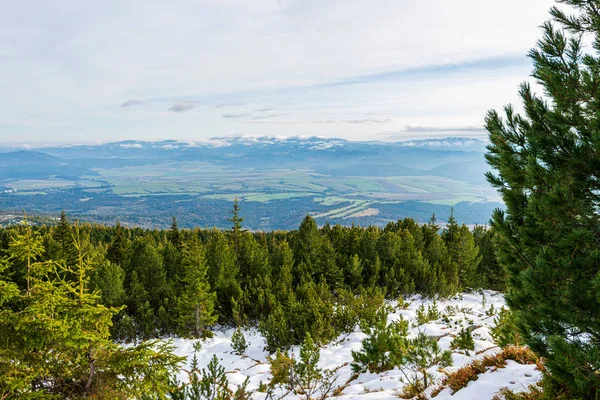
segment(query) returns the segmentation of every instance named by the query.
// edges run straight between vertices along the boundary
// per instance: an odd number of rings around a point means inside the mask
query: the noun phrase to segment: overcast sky
[[[540,36],[539,25],[547,18],[551,0],[205,0],[94,0],[0,0],[0,142],[99,142],[128,139],[149,140],[171,139],[196,140],[235,134],[336,136],[356,140],[385,140],[441,136],[485,136],[481,128],[486,110],[517,102],[517,84],[530,78],[531,64],[525,55]]]

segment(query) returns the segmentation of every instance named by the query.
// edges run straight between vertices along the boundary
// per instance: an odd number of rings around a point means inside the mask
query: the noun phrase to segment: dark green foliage
[[[458,283],[460,289],[477,288],[483,286],[481,281],[483,277],[477,274],[477,269],[481,261],[481,257],[479,254],[479,250],[475,243],[473,236],[466,225],[459,226],[456,221],[452,211],[447,226],[440,237],[444,240],[449,251],[450,257],[456,268],[458,273]]]
[[[225,369],[219,365],[218,358],[214,354],[206,369],[199,369],[196,353],[194,355],[192,361],[190,370],[188,372],[188,382],[182,384],[171,379],[171,390],[168,396],[173,400],[232,400],[232,392],[228,387],[229,383],[225,373]],[[243,390],[246,390],[244,385]]]
[[[476,225],[473,231],[473,237],[476,245],[479,249],[481,257],[481,261],[477,269],[477,276],[481,277],[480,282],[483,287],[498,291],[506,291],[506,270],[498,263],[495,252],[495,246],[494,242],[496,236],[494,230],[480,225]]]
[[[145,290],[149,301],[152,307],[157,310],[162,304],[163,299],[169,295],[166,272],[164,268],[163,259],[159,251],[149,238],[139,238],[134,241],[132,248],[132,254],[130,264],[130,270],[136,272],[141,284]]]
[[[296,232],[244,232],[238,206],[235,210],[232,231],[179,229],[175,219],[170,230],[164,231],[116,226],[80,225],[81,234],[90,239],[87,245],[96,255],[96,268],[91,272],[90,289],[98,291],[102,304],[115,307],[126,306],[113,320],[112,337],[118,340],[142,339],[174,334],[189,337],[207,337],[214,323],[256,324],[264,336],[270,351],[302,343],[308,333],[318,345],[328,342],[343,332],[351,332],[358,326],[371,326],[384,300],[417,293],[427,296],[449,297],[459,289],[458,265],[452,261],[450,248],[438,233],[438,227],[432,223],[422,227],[409,218],[391,223],[384,229],[334,226],[318,227],[312,217],[306,217]],[[10,266],[11,281],[26,289],[31,264],[48,259],[48,254],[15,254]],[[25,240],[43,245],[51,242],[57,228],[42,227]],[[9,238],[23,229],[17,227],[0,229],[0,238]],[[0,240],[0,255],[10,251],[7,240]],[[472,235],[456,227],[457,237]]]
[[[543,90],[543,94],[535,95],[528,83],[521,84],[520,93],[525,115],[518,115],[511,106],[506,106],[503,118],[497,111],[490,111],[485,119],[490,141],[486,158],[497,174],[488,174],[488,181],[499,190],[506,205],[506,211],[496,211],[493,218],[493,227],[497,234],[499,263],[508,270],[509,286],[507,301],[526,344],[547,360],[548,379],[559,389],[567,389],[574,398],[594,399],[600,397],[600,312],[600,270],[600,215],[597,208],[600,203],[600,134],[598,83],[600,79],[600,17],[598,1],[562,0],[558,2],[574,7],[571,15],[562,8],[551,8],[552,20],[544,24],[542,38],[529,54],[533,62],[533,77]],[[592,47],[584,47],[583,35]]]
[[[248,346],[248,344],[243,333],[240,328],[237,328],[234,332],[231,338],[231,344],[233,349],[237,355],[241,355],[244,353]]]
[[[208,274],[211,290],[216,291],[216,303],[220,318],[224,321],[231,320],[233,316],[232,299],[237,301],[241,298],[242,294],[240,283],[238,279],[239,270],[236,261],[236,254],[232,249],[227,238],[223,232],[213,229],[207,245],[207,254]]]
[[[107,259],[117,265],[123,268],[129,260],[130,241],[124,235],[123,229],[118,220],[116,224],[116,229],[113,240],[109,245],[107,251]]]
[[[52,235],[48,237],[47,250],[47,256],[54,260],[62,260],[72,265],[76,262],[77,256],[77,250],[75,246],[71,224],[70,224],[65,212],[64,209],[61,213],[58,225],[52,228]]]
[[[420,375],[423,381],[423,388],[427,388],[431,383],[431,379],[426,370],[437,365],[444,367],[452,365],[451,355],[450,351],[442,351],[439,347],[435,339],[427,336],[423,333],[419,333],[417,337],[408,341],[402,362],[397,365],[403,365],[408,369],[419,375],[409,378],[409,382],[412,379],[418,382]]]
[[[474,350],[475,343],[471,333],[471,329],[465,329],[463,328],[451,342],[451,349],[462,349],[466,351],[466,355],[470,355],[469,354],[468,350]]]
[[[183,242],[180,235],[176,218],[174,216],[172,219],[172,224],[170,229],[167,234],[167,238],[170,243],[177,249],[181,249],[183,246]]]
[[[96,290],[100,291],[102,303],[105,305],[114,307],[123,305],[126,295],[124,287],[125,274],[121,267],[106,260],[102,260],[93,272],[90,281],[90,288],[92,291]]]
[[[354,372],[361,372],[368,371],[378,373],[391,369],[398,364],[398,361],[402,359],[406,346],[408,330],[408,322],[401,319],[395,322],[388,324],[387,318],[388,314],[385,308],[381,308],[376,314],[376,318],[373,325],[366,328],[367,337],[362,342],[362,350],[357,352],[353,351],[352,354],[353,359],[352,368]]]
[[[430,305],[428,305],[426,309],[424,304],[421,304],[416,311],[416,319],[418,324],[421,325],[441,318],[441,314],[438,309],[436,300]]]
[[[277,303],[272,312],[267,317],[260,321],[258,329],[264,337],[267,344],[267,350],[272,353],[278,349],[289,347],[294,341],[293,334],[289,328],[287,318],[288,314],[284,313],[283,307]]]
[[[234,245],[234,249],[237,254],[238,248],[239,235],[243,232],[242,227],[243,218],[239,216],[239,211],[240,211],[238,198],[236,197],[233,202],[232,217],[227,219],[228,221],[234,223],[231,229],[231,233]]]
[[[299,359],[295,364],[294,370],[297,375],[295,384],[304,389],[304,393],[314,387],[316,382],[322,377],[322,370],[317,365],[320,358],[320,349],[313,341],[309,333],[307,335],[300,349]],[[311,396],[307,396],[308,399]]]
[[[183,335],[190,333],[195,337],[202,337],[204,330],[215,323],[217,318],[214,312],[216,294],[210,291],[210,287],[207,276],[207,267],[203,248],[197,240],[193,240],[189,247],[184,249],[182,261],[183,274],[180,278],[181,288],[181,293],[177,300],[176,309],[178,331]]]
[[[518,346],[522,345],[521,333],[519,331],[514,316],[509,309],[503,307],[500,311],[498,315],[494,320],[495,325],[491,330],[491,335],[500,347],[505,347],[509,345],[513,345]]]

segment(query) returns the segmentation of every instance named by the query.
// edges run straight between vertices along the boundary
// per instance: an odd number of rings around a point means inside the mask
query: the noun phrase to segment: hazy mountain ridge
[[[463,138],[435,139],[419,141],[395,142],[379,142],[375,141],[359,142],[336,138],[304,137],[291,137],[287,138],[270,136],[258,137],[237,136],[232,137],[217,137],[204,142],[182,142],[171,140],[154,142],[148,141],[124,141],[93,145],[82,145],[47,147],[37,148],[35,152],[44,153],[60,158],[65,162],[79,158],[90,164],[100,159],[109,158],[118,158],[138,160],[158,160],[169,159],[189,161],[199,159],[225,162],[233,158],[252,161],[258,157],[264,162],[266,155],[279,163],[286,162],[285,158],[289,157],[289,161],[298,162],[303,160],[316,162],[331,161],[339,162],[346,156],[345,164],[357,162],[360,157],[376,163],[380,161],[371,157],[387,157],[392,165],[413,163],[417,164],[417,169],[427,170],[443,164],[483,159],[481,152],[471,150],[474,148],[483,149],[486,143],[477,139]],[[263,164],[258,164],[252,167],[260,168]],[[414,164],[405,167],[414,168]],[[309,169],[315,166],[307,165]]]

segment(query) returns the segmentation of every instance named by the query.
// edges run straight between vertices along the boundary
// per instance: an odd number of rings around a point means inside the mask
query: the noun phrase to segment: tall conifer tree
[[[117,219],[116,230],[114,238],[107,250],[107,258],[112,262],[123,268],[128,260],[130,246],[130,242],[123,232],[123,228]]]
[[[231,230],[233,240],[234,244],[234,249],[237,254],[238,248],[238,244],[240,235],[243,231],[242,228],[242,224],[245,218],[240,217],[239,213],[240,211],[238,198],[236,197],[233,203],[233,208],[231,212],[232,216],[233,217],[226,219],[233,224]]]
[[[214,304],[216,297],[215,293],[211,292],[207,276],[207,268],[203,246],[196,240],[192,240],[190,247],[185,249],[182,263],[184,270],[184,274],[181,282],[183,290],[178,302],[178,323],[183,332],[191,332],[194,336],[198,337],[202,336],[205,327],[216,323],[216,315],[214,315]]]
[[[488,174],[488,179],[502,194],[507,211],[495,211],[493,225],[499,236],[499,260],[509,271],[509,289],[507,299],[528,344],[546,359],[550,388],[566,388],[569,398],[596,399],[600,396],[600,168],[600,2],[596,0],[558,0],[562,4],[572,6],[574,12],[571,16],[555,6],[551,10],[552,20],[544,24],[542,38],[529,54],[533,62],[533,76],[543,90],[543,95],[535,94],[527,82],[519,88],[525,114],[517,114],[511,106],[505,107],[503,118],[497,111],[490,111],[485,121],[491,143],[486,158],[497,174]],[[591,47],[584,47],[584,37],[590,40]]]

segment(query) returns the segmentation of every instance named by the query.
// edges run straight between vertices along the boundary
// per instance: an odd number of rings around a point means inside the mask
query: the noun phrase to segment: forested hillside
[[[296,231],[246,232],[236,211],[230,230],[178,229],[176,220],[169,231],[82,224],[77,227],[83,246],[93,259],[94,267],[91,273],[90,288],[101,292],[102,304],[111,307],[127,307],[115,317],[112,333],[114,339],[127,340],[176,334],[184,336],[202,336],[207,328],[216,322],[228,324],[257,324],[266,335],[272,349],[300,343],[308,332],[318,342],[325,343],[353,326],[364,313],[373,313],[385,299],[416,293],[446,297],[468,288],[504,289],[505,278],[493,255],[492,232],[480,226],[472,232],[464,225],[460,226],[453,218],[441,232],[434,219],[427,225],[418,225],[411,218],[388,224],[384,229],[373,227],[348,227],[324,225],[321,229],[308,215]],[[39,261],[53,260],[71,265],[77,260],[77,250],[73,238],[73,227],[63,213],[60,225],[34,228],[43,240]],[[11,260],[9,272],[12,280],[22,286],[26,283],[26,269],[11,251],[11,238],[28,227],[14,226],[0,231],[3,255]]]
[[[493,232],[481,226],[472,231],[452,219],[441,232],[433,217],[428,225],[418,225],[410,218],[388,224],[385,228],[367,227],[318,226],[309,215],[295,231],[249,232],[244,229],[236,202],[229,230],[179,229],[175,218],[169,231],[73,223],[62,213],[59,224],[52,226],[32,226],[26,221],[0,230],[0,254],[4,263],[0,277],[3,310],[0,327],[3,336],[19,335],[20,340],[0,351],[0,370],[9,375],[26,390],[34,388],[65,393],[66,388],[81,396],[118,385],[117,372],[129,367],[128,373],[145,374],[151,383],[163,387],[169,383],[168,374],[178,361],[162,343],[152,372],[131,365],[152,356],[155,344],[141,344],[115,366],[112,352],[119,351],[114,341],[130,342],[169,336],[210,338],[212,326],[257,326],[269,352],[304,343],[307,338],[322,345],[360,325],[367,327],[375,324],[385,299],[400,299],[412,293],[446,298],[468,288],[504,288],[505,276],[493,257]],[[37,370],[47,357],[63,356],[67,359],[51,364],[57,369]],[[40,352],[41,359],[23,358],[18,353],[20,346]],[[83,357],[73,372],[65,363],[73,357]],[[42,319],[37,322],[28,320],[26,315]],[[65,374],[72,374],[68,381],[63,381]],[[33,329],[26,335],[17,332]]]

